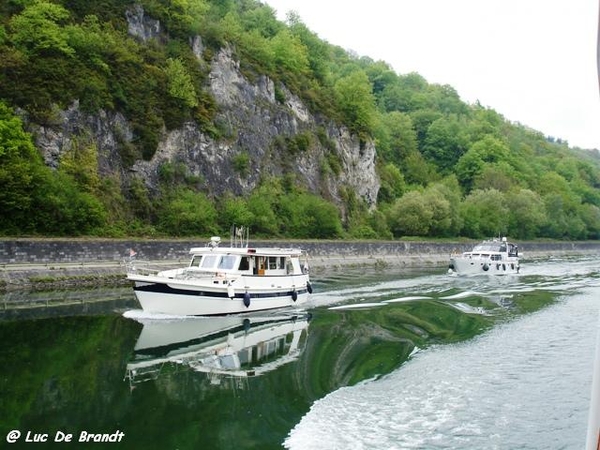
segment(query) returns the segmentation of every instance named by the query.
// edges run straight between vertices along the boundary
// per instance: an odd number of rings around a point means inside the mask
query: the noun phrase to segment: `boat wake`
[[[142,323],[148,321],[175,321],[179,320],[200,319],[206,319],[201,317],[195,316],[173,315],[158,313],[154,313],[145,311],[140,309],[134,310],[129,310],[123,313],[123,317],[137,321]]]
[[[537,313],[524,316],[513,322],[508,322],[473,340],[458,344],[433,346],[416,354],[398,370],[383,377],[358,385],[340,388],[314,403],[310,410],[291,431],[284,443],[286,449],[335,449],[356,448],[416,449],[469,448],[582,448],[589,396],[590,360],[594,343],[596,322],[598,287],[569,298]],[[455,304],[464,308],[471,309],[465,304]]]

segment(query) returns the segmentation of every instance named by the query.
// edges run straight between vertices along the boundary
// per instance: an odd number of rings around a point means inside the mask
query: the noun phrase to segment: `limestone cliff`
[[[75,101],[69,109],[57,112],[53,125],[29,125],[49,167],[57,167],[60,155],[82,141],[94,144],[98,152],[99,170],[101,174],[118,174],[124,184],[132,176],[141,176],[152,191],[158,185],[158,168],[166,162],[183,163],[191,174],[198,176],[207,191],[214,195],[220,195],[228,191],[238,195],[249,193],[259,182],[262,175],[281,175],[292,172],[312,192],[322,195],[342,207],[341,188],[350,188],[371,207],[375,204],[380,183],[375,170],[375,147],[373,142],[363,142],[346,129],[329,118],[312,113],[303,102],[283,85],[277,85],[265,75],[259,75],[251,80],[244,76],[232,48],[225,46],[215,53],[207,68],[209,74],[206,88],[213,97],[218,109],[214,122],[224,136],[216,140],[201,130],[197,124],[190,122],[175,130],[163,130],[157,150],[149,161],[139,160],[130,167],[125,167],[119,155],[119,146],[135,139],[131,126],[122,114],[105,111],[92,115],[82,112]],[[129,33],[142,41],[160,36],[161,27],[159,22],[147,16],[139,5],[128,11],[127,17]],[[202,59],[203,47],[201,38],[197,36],[189,42],[200,64],[208,64]],[[293,142],[299,136],[307,137],[301,149],[291,152],[286,143]],[[234,163],[241,158],[245,160],[244,170]]]

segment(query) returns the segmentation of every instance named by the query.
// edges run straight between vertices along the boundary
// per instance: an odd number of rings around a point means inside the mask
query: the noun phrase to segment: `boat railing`
[[[204,270],[200,270],[196,268],[184,268],[173,277],[181,280],[188,280],[201,279],[212,278],[220,280],[224,280],[228,279],[227,275],[223,272],[215,272],[214,270],[208,271]]]
[[[160,272],[165,270],[172,269],[174,265],[172,262],[167,264],[161,264],[157,262],[153,262],[140,260],[131,260],[125,262],[127,273],[130,274],[134,274],[148,276],[152,276],[156,275]]]
[[[128,274],[146,276],[156,276],[167,270],[173,270],[167,275],[171,278],[177,280],[189,280],[210,279],[214,279],[218,281],[226,281],[233,278],[225,272],[218,272],[199,269],[195,267],[177,267],[172,264],[162,264],[155,262],[148,262],[139,260],[131,261],[126,264]]]

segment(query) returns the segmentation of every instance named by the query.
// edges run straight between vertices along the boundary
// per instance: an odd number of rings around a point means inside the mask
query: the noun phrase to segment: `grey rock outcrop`
[[[120,162],[118,149],[121,142],[130,142],[133,138],[133,134],[125,117],[120,113],[112,113],[101,111],[95,115],[85,114],[79,108],[79,102],[75,101],[69,108],[63,111],[58,111],[52,125],[44,125],[28,124],[33,134],[36,146],[40,151],[47,166],[54,168],[58,168],[61,156],[66,152],[73,150],[75,146],[95,146],[98,156],[98,170],[101,176],[125,170]]]
[[[149,161],[137,160],[132,167],[125,167],[119,155],[119,147],[133,141],[132,127],[122,114],[103,111],[94,115],[83,113],[75,101],[68,110],[58,112],[52,126],[29,125],[48,166],[57,168],[61,154],[83,139],[97,147],[100,174],[118,173],[122,182],[127,183],[129,177],[141,177],[152,192],[157,188],[159,167],[166,162],[182,164],[202,181],[205,191],[217,196],[229,191],[237,196],[250,193],[265,175],[279,176],[291,173],[312,192],[323,195],[343,208],[341,190],[350,188],[372,208],[375,204],[380,184],[375,169],[375,147],[373,142],[362,142],[345,127],[324,116],[312,113],[302,100],[281,84],[277,84],[267,76],[258,74],[252,81],[244,76],[231,48],[226,46],[215,53],[212,59],[206,88],[212,95],[218,108],[215,123],[223,136],[216,140],[201,131],[198,125],[190,122],[177,129],[160,131],[161,137],[157,150]],[[160,36],[160,23],[146,16],[139,5],[132,8],[127,15],[129,33],[144,40]],[[201,60],[204,47],[199,36],[189,42],[202,67],[209,67]],[[286,146],[300,135],[309,136],[308,145],[292,151]],[[332,153],[339,166],[336,170],[328,169],[327,162]],[[248,165],[242,170],[234,163],[242,157]],[[328,141],[327,146],[321,142],[324,135]]]
[[[145,42],[160,35],[161,29],[159,21],[146,16],[144,9],[140,4],[136,4],[126,11],[126,17],[128,25],[128,33],[131,35],[139,38]]]

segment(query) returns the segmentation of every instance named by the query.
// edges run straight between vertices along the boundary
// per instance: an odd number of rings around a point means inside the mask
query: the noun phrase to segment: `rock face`
[[[69,151],[76,145],[94,145],[98,153],[98,168],[100,175],[106,175],[117,172],[125,172],[120,160],[118,149],[120,142],[132,142],[133,134],[126,118],[121,113],[110,113],[102,111],[95,115],[84,114],[79,108],[79,102],[75,101],[67,110],[58,112],[53,125],[43,126],[30,124],[30,128],[33,132],[36,145],[43,155],[46,165],[53,168],[58,168],[60,157],[63,153]]]
[[[145,42],[151,39],[159,36],[161,29],[159,21],[146,16],[143,8],[140,4],[135,4],[126,12],[126,16],[128,24],[128,33],[139,38]]]
[[[151,190],[158,186],[158,167],[167,162],[184,164],[190,173],[199,177],[207,191],[217,196],[229,192],[239,195],[250,193],[264,175],[280,176],[291,173],[312,192],[320,194],[342,207],[341,189],[351,189],[370,206],[374,207],[379,187],[379,181],[375,169],[375,145],[371,142],[362,142],[344,127],[327,118],[312,114],[301,100],[281,84],[277,85],[265,75],[259,75],[251,81],[243,75],[230,47],[225,47],[216,52],[211,62],[207,87],[219,108],[214,122],[225,137],[215,140],[203,133],[195,123],[187,123],[179,129],[163,132],[157,150],[150,161],[137,160],[131,169],[123,167],[118,152],[119,143],[131,142],[133,136],[130,125],[121,114],[104,112],[91,116],[80,111],[76,101],[67,111],[60,111],[54,126],[48,127],[31,125],[37,144],[49,166],[57,168],[60,155],[83,137],[97,147],[100,174],[119,172],[124,184],[130,176],[141,176]],[[146,16],[139,5],[132,8],[127,15],[129,33],[144,41],[158,36],[161,27],[159,22]],[[200,62],[203,46],[201,38],[197,36],[189,42]],[[306,137],[302,146],[289,146],[299,137]]]

